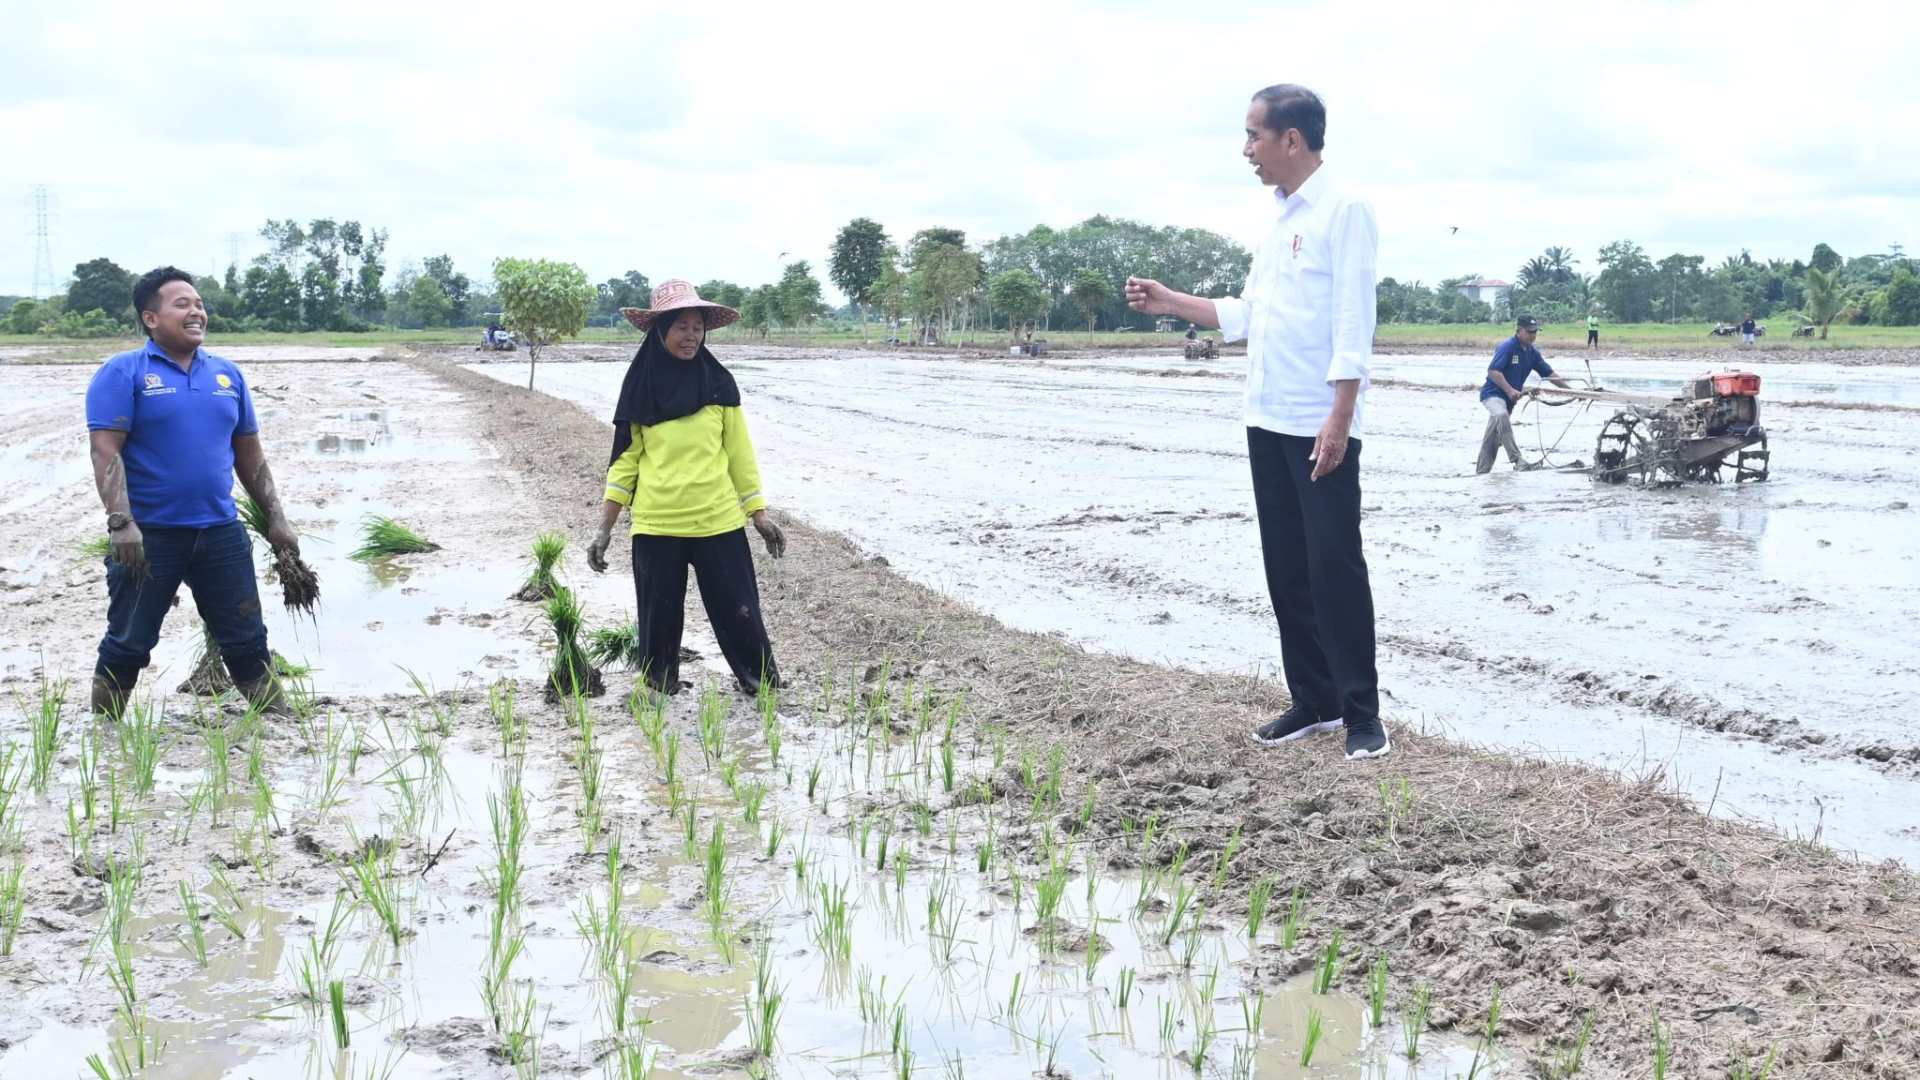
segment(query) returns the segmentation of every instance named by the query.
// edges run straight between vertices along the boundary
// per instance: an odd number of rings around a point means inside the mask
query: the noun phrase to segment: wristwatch
[[[107,515],[107,528],[110,533],[119,531],[133,523],[130,514],[123,512],[112,512]]]

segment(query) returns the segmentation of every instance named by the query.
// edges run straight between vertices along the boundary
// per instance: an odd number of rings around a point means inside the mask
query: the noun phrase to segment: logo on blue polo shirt
[[[150,372],[144,378],[145,388],[142,392],[143,396],[150,396],[171,394],[175,392],[175,388],[164,385],[162,378],[159,374]]]

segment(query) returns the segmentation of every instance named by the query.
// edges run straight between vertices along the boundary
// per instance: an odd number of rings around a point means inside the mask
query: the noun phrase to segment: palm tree
[[[1516,283],[1524,290],[1547,284],[1554,280],[1552,264],[1546,257],[1537,256],[1524,263],[1516,275]]]
[[[1571,249],[1559,246],[1548,246],[1542,254],[1551,273],[1551,279],[1556,283],[1566,283],[1573,280],[1575,276],[1573,268],[1577,261],[1573,256]]]
[[[1827,339],[1829,323],[1849,306],[1851,299],[1849,292],[1838,280],[1838,272],[1824,272],[1816,268],[1809,268],[1806,273],[1806,312],[1809,318],[1820,327],[1820,339]]]

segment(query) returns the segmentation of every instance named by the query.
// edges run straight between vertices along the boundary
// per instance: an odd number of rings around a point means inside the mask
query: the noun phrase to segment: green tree
[[[471,282],[467,275],[455,270],[451,256],[444,254],[426,258],[420,273],[439,281],[453,306],[448,323],[457,326],[470,325],[473,319],[470,294]]]
[[[810,264],[803,259],[789,264],[785,267],[780,281],[775,287],[775,304],[778,321],[786,326],[799,326],[823,311],[821,300],[822,286],[811,270]]]
[[[134,280],[131,274],[106,257],[100,257],[75,266],[72,280],[66,293],[67,309],[71,312],[102,311],[109,317],[124,324],[132,320],[131,292]]]
[[[1876,321],[1884,325],[1899,326],[1911,326],[1920,325],[1920,277],[1905,265],[1896,268],[1888,285],[1881,291],[1876,312]]]
[[[980,278],[980,259],[962,247],[943,242],[922,245],[915,254],[912,271],[908,276],[909,303],[924,317],[938,316],[941,336],[951,333],[956,308],[961,299],[973,291]]]
[[[596,300],[593,313],[596,322],[602,325],[625,325],[620,313],[622,307],[646,308],[650,305],[652,288],[648,276],[638,271],[630,270],[620,277],[610,278],[596,287]]]
[[[1826,274],[1830,274],[1841,267],[1843,263],[1842,257],[1828,244],[1822,242],[1815,245],[1808,266],[1812,269],[1817,269]]]
[[[988,282],[988,298],[993,308],[1007,316],[1013,337],[1017,342],[1023,323],[1039,320],[1051,305],[1051,299],[1044,285],[1036,275],[1024,268],[1015,268],[999,271]]]
[[[1806,316],[1820,327],[1820,339],[1826,340],[1830,323],[1848,307],[1852,299],[1847,289],[1839,282],[1837,274],[1810,266],[1806,273]]]
[[[1600,248],[1599,260],[1603,268],[1595,284],[1595,289],[1616,322],[1644,322],[1650,318],[1659,281],[1658,272],[1639,245],[1628,240],[1618,240]]]
[[[738,306],[741,313],[741,324],[749,330],[756,330],[764,340],[770,323],[774,320],[777,296],[774,287],[762,285],[747,292]]]
[[[1106,277],[1092,270],[1082,270],[1075,276],[1069,295],[1087,319],[1089,333],[1095,331],[1098,316],[1102,308],[1115,293]]]
[[[529,389],[533,389],[538,350],[565,337],[579,334],[585,327],[588,313],[596,299],[596,291],[584,271],[575,264],[555,261],[503,258],[495,260],[493,271],[496,290],[503,312],[503,325],[517,334],[529,351]]]
[[[407,295],[407,310],[409,315],[423,327],[428,328],[447,326],[452,313],[452,303],[441,283],[433,277],[421,275],[415,278]]]
[[[880,270],[870,290],[872,302],[890,326],[896,326],[899,320],[905,316],[908,310],[909,288],[907,275],[899,268],[899,249],[890,243],[884,250]]]
[[[241,305],[247,316],[255,320],[262,328],[276,332],[292,332],[300,327],[300,287],[287,266],[279,261],[263,257],[250,266],[241,284]]]
[[[749,290],[740,285],[720,279],[712,279],[697,286],[697,291],[703,298],[728,307],[739,309]]]
[[[38,330],[42,314],[42,303],[30,298],[21,298],[8,310],[4,327],[9,334],[32,334]]]
[[[871,289],[881,273],[889,243],[886,231],[876,222],[864,216],[852,220],[838,232],[832,247],[828,276],[842,291],[851,303],[863,311],[872,301]]]

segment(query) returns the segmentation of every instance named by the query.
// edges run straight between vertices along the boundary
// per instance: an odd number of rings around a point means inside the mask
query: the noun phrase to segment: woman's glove
[[[611,541],[611,533],[609,528],[600,528],[587,548],[587,561],[590,568],[597,573],[607,571],[606,553]]]
[[[752,515],[753,525],[762,537],[768,554],[775,559],[783,558],[786,548],[786,539],[783,531],[770,517],[764,509],[756,512]]]

